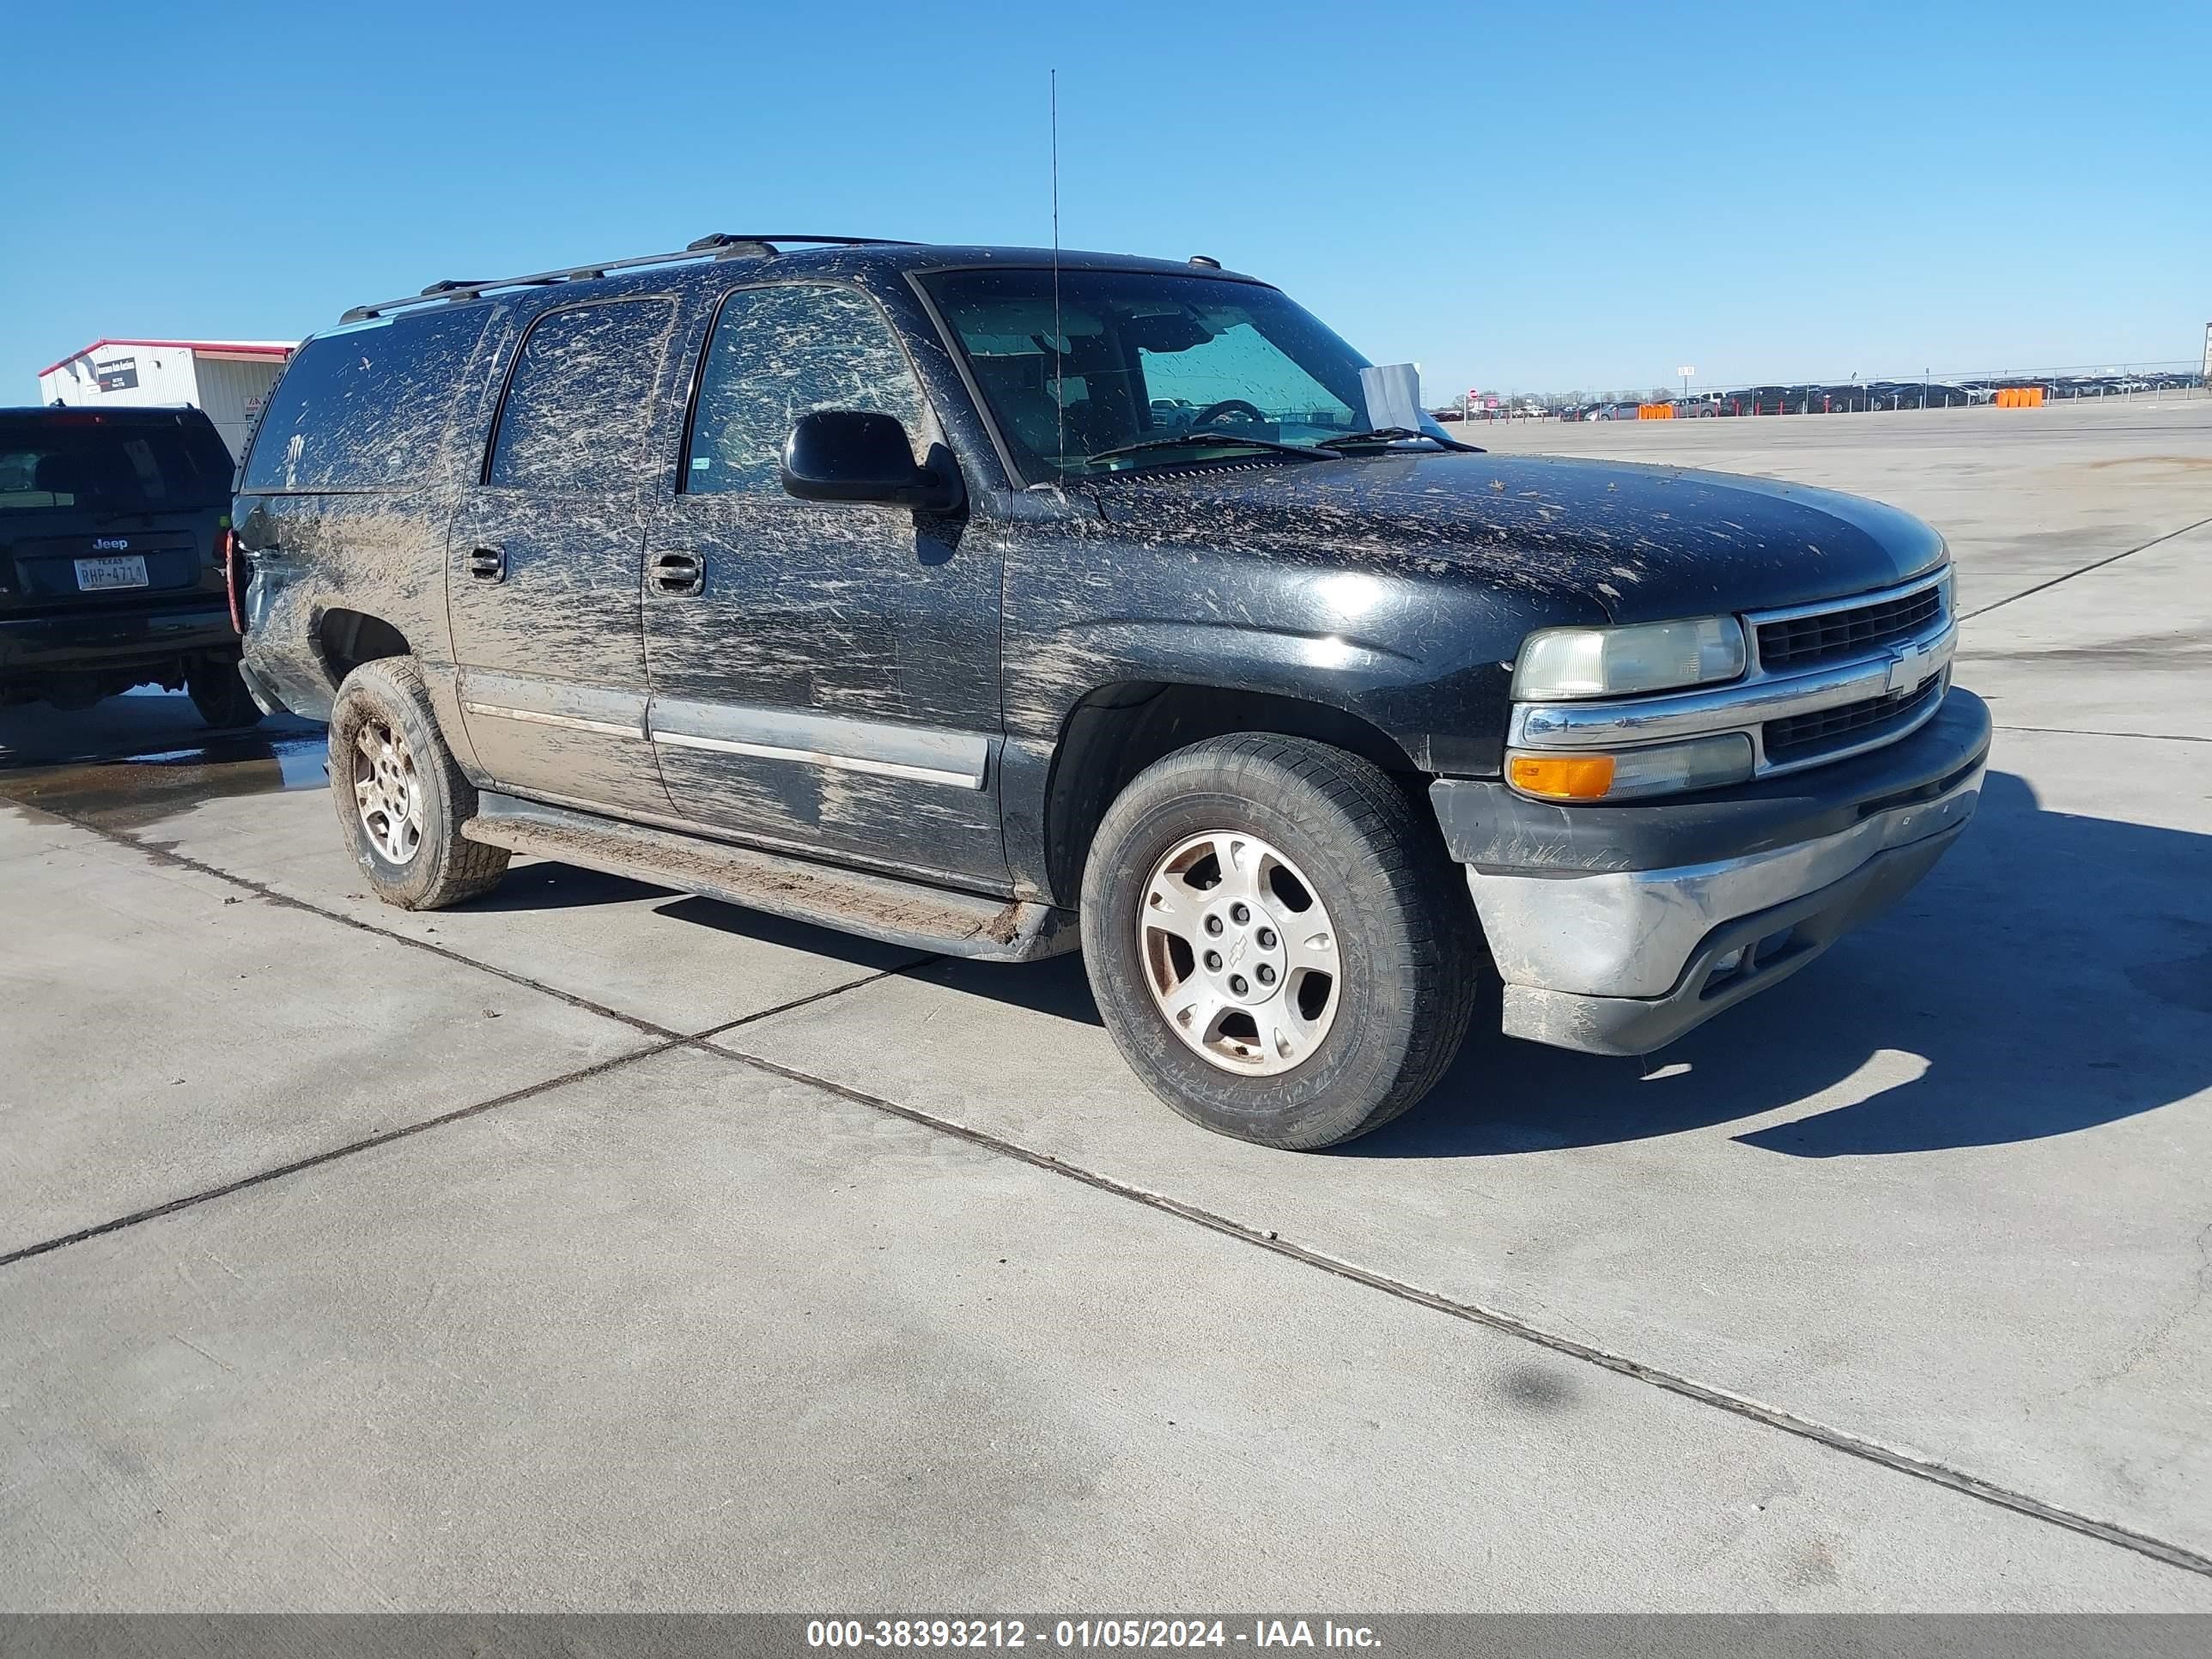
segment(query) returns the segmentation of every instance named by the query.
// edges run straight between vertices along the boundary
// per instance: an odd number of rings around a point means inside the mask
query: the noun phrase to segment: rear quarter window
[[[488,305],[471,305],[377,322],[311,338],[295,353],[263,413],[243,474],[243,489],[251,492],[390,489],[422,481],[435,469],[455,403],[482,372],[476,357],[493,309]]]

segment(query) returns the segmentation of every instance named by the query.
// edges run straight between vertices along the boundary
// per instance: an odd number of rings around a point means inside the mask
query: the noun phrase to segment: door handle
[[[473,580],[495,583],[504,581],[507,574],[507,562],[503,548],[479,546],[472,550],[469,556],[469,574]]]
[[[696,596],[703,592],[705,569],[702,556],[687,552],[667,552],[655,556],[652,568],[652,583],[656,591],[675,596]]]

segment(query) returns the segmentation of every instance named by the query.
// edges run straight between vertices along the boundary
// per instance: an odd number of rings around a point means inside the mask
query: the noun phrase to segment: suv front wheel
[[[377,897],[400,908],[435,910],[488,892],[499,883],[509,862],[509,850],[467,841],[459,830],[477,811],[477,798],[441,736],[418,666],[410,656],[374,659],[349,672],[338,690],[328,729],[329,775],[337,813],[348,846]]]
[[[1087,971],[1107,1027],[1132,1068],[1171,1108],[1210,1129],[1273,1146],[1311,1151],[1377,1128],[1421,1099],[1452,1062],[1468,1026],[1480,953],[1471,903],[1435,832],[1389,775],[1364,759],[1312,739],[1245,733],[1204,742],[1168,756],[1136,776],[1108,811],[1093,842],[1080,897]]]

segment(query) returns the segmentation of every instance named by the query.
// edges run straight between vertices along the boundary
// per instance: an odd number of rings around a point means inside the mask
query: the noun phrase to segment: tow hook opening
[[[1789,953],[1798,932],[1796,923],[1751,943],[1723,951],[1714,959],[1701,988],[1701,994],[1710,996],[1758,973],[1762,966],[1770,966]]]

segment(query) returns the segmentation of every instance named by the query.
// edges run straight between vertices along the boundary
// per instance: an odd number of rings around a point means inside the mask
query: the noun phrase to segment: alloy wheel
[[[1217,830],[1186,837],[1159,859],[1144,888],[1137,924],[1148,989],[1169,1026],[1190,1049],[1224,1071],[1255,1077],[1289,1072],[1313,1054],[1331,1028],[1340,1000],[1341,969],[1337,934],[1316,887],[1290,858],[1263,839],[1244,831]]]
[[[374,719],[363,723],[356,738],[352,781],[361,822],[378,852],[392,865],[404,866],[413,859],[421,846],[424,826],[422,788],[413,758],[399,732],[387,722]]]

